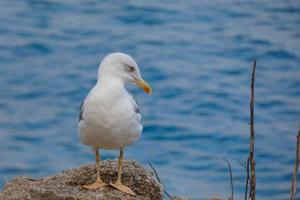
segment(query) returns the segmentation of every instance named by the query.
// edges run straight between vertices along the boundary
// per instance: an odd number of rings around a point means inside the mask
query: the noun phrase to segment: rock
[[[107,200],[163,200],[163,188],[155,179],[152,174],[147,171],[135,161],[124,161],[122,177],[122,182],[133,190],[137,194],[133,196],[125,194],[109,186],[94,191],[82,189],[81,185],[93,183],[96,179],[96,171],[95,164],[90,164],[82,166],[78,168],[66,170],[58,174],[40,179],[34,179],[26,177],[17,177],[5,185],[3,190],[0,194],[0,200],[41,200],[39,199],[48,200]],[[117,175],[117,161],[108,160],[101,162],[101,177],[103,181],[107,183],[116,181]]]
[[[173,196],[171,200],[193,200],[190,198],[186,197],[182,197],[174,196],[174,198]]]

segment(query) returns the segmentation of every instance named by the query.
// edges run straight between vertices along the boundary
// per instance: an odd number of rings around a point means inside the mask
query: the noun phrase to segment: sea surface
[[[126,148],[125,155],[127,159],[135,159],[150,170],[149,161],[155,167],[166,190],[173,195],[189,196],[195,199],[205,199],[218,196],[224,199],[230,195],[230,183],[227,165],[223,158],[228,159],[232,166],[235,199],[243,199],[244,195],[246,171],[240,163],[247,159],[249,146],[249,92],[251,70],[253,58],[257,58],[257,73],[255,87],[255,129],[256,133],[255,150],[257,173],[257,199],[272,200],[288,199],[295,156],[296,136],[300,121],[300,1],[277,0],[237,1],[216,0],[164,1],[140,1],[52,0],[0,0],[0,187],[16,176],[28,176],[37,177],[50,175],[66,169],[94,162],[94,155],[89,148],[80,143],[77,130],[80,103],[96,81],[98,66],[103,57],[110,52],[121,51],[131,55],[138,61],[143,77],[153,86],[153,96],[148,96],[135,86],[129,86],[139,104],[143,117],[144,130],[141,139],[133,145]],[[115,159],[119,151],[102,151],[103,159]]]

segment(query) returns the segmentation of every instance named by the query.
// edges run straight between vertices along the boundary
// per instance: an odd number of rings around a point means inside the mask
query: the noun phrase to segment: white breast
[[[84,103],[84,109],[82,115],[82,119],[79,123],[79,133],[81,141],[85,144],[96,148],[115,149],[126,146],[138,140],[142,131],[142,125],[140,124],[141,116],[134,107],[135,103],[132,98],[124,88],[117,90],[111,90],[111,88],[101,88],[96,85],[87,97]]]

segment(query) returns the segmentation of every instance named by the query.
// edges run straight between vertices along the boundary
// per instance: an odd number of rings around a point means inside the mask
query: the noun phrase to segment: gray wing
[[[81,103],[80,107],[79,120],[80,121],[81,121],[83,117],[84,108],[85,98]]]
[[[133,97],[132,95],[133,105],[135,113],[141,113],[136,100],[133,98]]]
[[[131,92],[127,90],[128,94],[130,95],[132,99],[133,107],[135,113],[140,114],[141,112],[138,106],[137,102],[134,98],[132,93]]]

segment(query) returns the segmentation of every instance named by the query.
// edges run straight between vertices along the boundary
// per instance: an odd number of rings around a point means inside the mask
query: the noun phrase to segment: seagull
[[[135,193],[128,187],[122,184],[121,178],[124,155],[124,148],[129,145],[135,142],[140,138],[143,127],[141,124],[141,114],[137,104],[132,95],[126,90],[125,85],[132,83],[143,89],[146,93],[151,94],[152,90],[149,84],[142,79],[138,65],[134,59],[129,55],[124,53],[116,52],[107,55],[99,65],[97,82],[81,104],[79,119],[78,131],[81,142],[93,148],[95,154],[97,177],[94,183],[87,185],[83,185],[83,188],[90,190],[99,189],[107,185],[110,185],[118,190],[128,194],[135,195]],[[107,184],[102,181],[100,175],[100,156],[99,149],[107,149],[109,150],[116,149],[120,150],[118,161],[118,176],[116,182]]]

